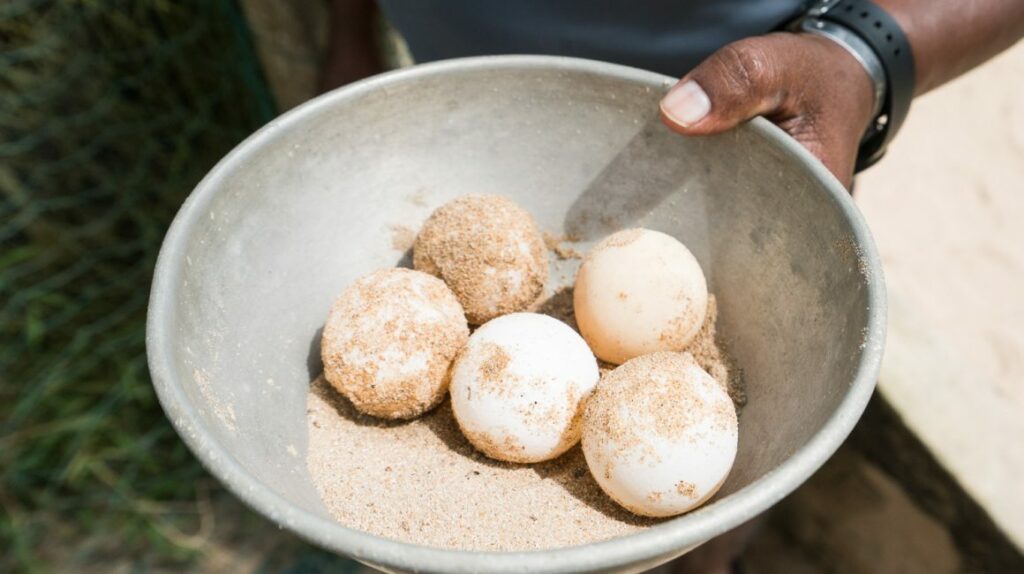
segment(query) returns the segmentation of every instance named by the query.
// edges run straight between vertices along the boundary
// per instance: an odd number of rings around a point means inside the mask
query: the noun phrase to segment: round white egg
[[[433,212],[423,225],[416,239],[413,252],[414,267],[443,279],[460,300],[470,324],[479,325],[504,314],[524,310],[540,296],[548,277],[547,253],[542,235],[532,214],[505,197],[493,195],[465,195],[446,203]]]
[[[631,512],[644,516],[663,517],[684,513],[704,503],[720,488],[732,468],[737,451],[738,427],[736,411],[726,391],[686,353],[659,352],[630,360],[605,376],[587,404],[583,421],[582,444],[588,467],[601,488],[613,499]]]
[[[326,380],[362,413],[388,419],[406,419],[418,416],[442,402],[448,386],[449,371],[453,361],[469,336],[467,321],[458,300],[443,281],[425,273],[401,268],[377,270],[357,280],[337,298],[330,311],[322,333],[321,352]]]
[[[604,239],[584,259],[577,276],[574,292],[574,309],[580,332],[600,359],[615,364],[620,364],[634,357],[658,351],[683,351],[699,331],[705,319],[708,303],[708,294],[705,276],[695,257],[681,242],[664,233],[640,228],[620,231]]]
[[[454,415],[463,433],[475,447],[489,457],[507,462],[530,463],[552,459],[563,453],[579,441],[582,402],[591,394],[600,378],[596,359],[583,339],[569,326],[549,316],[532,313],[512,313],[489,321],[473,333],[453,366],[450,391]]]

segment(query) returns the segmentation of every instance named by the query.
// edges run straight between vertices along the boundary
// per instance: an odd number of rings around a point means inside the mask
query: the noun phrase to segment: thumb
[[[704,135],[722,132],[758,115],[778,115],[786,97],[783,79],[784,64],[778,60],[780,52],[774,44],[781,40],[777,35],[746,39],[728,45],[713,54],[680,80],[660,102],[662,120],[673,130],[687,135]]]

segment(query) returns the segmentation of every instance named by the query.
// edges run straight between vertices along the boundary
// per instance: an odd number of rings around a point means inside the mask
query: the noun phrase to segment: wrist
[[[837,24],[811,17],[800,20],[797,24],[797,32],[820,37],[830,41],[842,48],[859,64],[870,80],[872,91],[872,118],[878,117],[882,109],[885,100],[887,85],[884,67],[881,61],[870,46],[856,34],[844,27]]]
[[[332,0],[330,8],[330,22],[327,48],[321,74],[321,87],[324,91],[371,76],[384,71],[385,67],[378,45],[377,30],[378,15],[375,0]]]
[[[851,53],[860,52],[872,52],[881,63],[885,76],[884,102],[880,113],[875,116],[874,120],[862,139],[858,154],[857,169],[862,170],[877,162],[885,153],[886,147],[902,124],[907,114],[914,94],[915,64],[909,40],[898,22],[882,8],[870,0],[814,0],[808,8],[805,16],[795,23],[794,27],[807,27],[805,20],[820,20],[847,31],[858,37],[862,45],[860,50],[848,44]]]
[[[846,49],[830,39],[821,35],[795,31],[795,36],[807,44],[807,57],[818,60],[818,71],[807,81],[821,83],[825,89],[828,100],[826,104],[840,114],[858,139],[868,132],[883,102],[878,101],[876,84],[866,67]]]

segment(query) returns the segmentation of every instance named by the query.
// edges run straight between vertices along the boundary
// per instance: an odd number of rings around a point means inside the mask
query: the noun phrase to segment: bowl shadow
[[[444,401],[436,408],[420,418],[419,422],[425,426],[452,451],[475,462],[494,468],[510,469],[525,466],[519,464],[500,461],[488,457],[476,449],[465,437],[459,428],[453,413],[450,399],[446,397]]]
[[[694,176],[692,163],[675,156],[676,146],[663,144],[665,139],[682,137],[672,133],[654,115],[601,170],[575,200],[566,213],[563,224],[566,232],[584,240],[597,239],[634,224],[660,205],[665,198],[686,184]]]
[[[499,461],[490,458],[478,451],[462,434],[454,417],[450,400],[446,399],[440,406],[420,419],[419,422],[427,427],[452,451],[475,462],[494,468],[506,469],[529,468],[542,479],[553,481],[573,497],[610,518],[632,525],[646,526],[656,524],[661,520],[642,517],[633,514],[618,505],[602,491],[588,469],[581,447],[577,445],[556,459],[534,464],[522,464]]]
[[[575,318],[574,305],[574,288],[570,284],[557,289],[554,293],[538,302],[536,309],[537,313],[548,315],[561,321],[571,327],[574,331],[579,332],[578,325]]]
[[[573,497],[610,518],[627,524],[639,526],[652,526],[664,520],[635,515],[619,505],[602,490],[592,475],[587,465],[581,446],[578,444],[556,459],[533,465],[534,472],[543,479],[553,481]]]
[[[315,331],[310,343],[306,361],[307,371],[310,381],[313,381],[319,377],[323,371],[323,367],[321,355],[321,343],[323,328],[322,326]]]
[[[325,402],[341,417],[359,426],[383,428],[392,428],[405,426],[416,421],[414,420],[388,420],[360,413],[349,400],[340,393],[328,382],[324,376],[318,376],[310,384],[310,392]]]
[[[399,260],[395,263],[395,267],[402,268],[410,269],[414,269],[413,258],[413,249],[414,248],[410,247],[405,250]]]

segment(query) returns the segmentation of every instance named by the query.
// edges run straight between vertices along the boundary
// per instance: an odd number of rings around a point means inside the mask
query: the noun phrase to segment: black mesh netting
[[[176,539],[195,510],[198,484],[208,480],[162,416],[148,380],[144,349],[144,324],[150,277],[162,237],[176,210],[198,179],[229,149],[275,113],[261,78],[241,13],[232,0],[164,1],[6,0],[0,6],[0,456],[0,572],[45,562],[48,554],[64,552],[165,555],[175,559]],[[66,539],[99,534],[99,540],[67,548]]]

